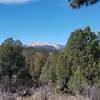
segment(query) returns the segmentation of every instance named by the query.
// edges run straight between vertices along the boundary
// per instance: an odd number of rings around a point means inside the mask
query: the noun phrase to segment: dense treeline
[[[43,82],[50,83],[48,82],[53,82],[55,83],[57,87],[63,91],[67,90],[68,91],[72,90],[73,92],[77,90],[80,91],[84,89],[88,86],[99,85],[100,83],[100,35],[96,33],[91,31],[90,27],[87,27],[83,29],[78,29],[71,33],[71,34],[66,45],[66,47],[63,52],[56,52],[52,54],[49,56],[47,61],[42,69],[42,73],[40,77],[40,78]]]
[[[30,74],[34,80],[38,80],[40,76],[41,73],[41,69],[44,65],[49,54],[49,52],[53,52],[53,50],[50,50],[42,48],[37,48],[29,47],[25,47],[23,51],[23,55],[25,58],[26,66],[29,71]]]
[[[55,50],[51,50],[42,48],[36,48],[24,46],[22,44],[19,40],[13,40],[13,38],[9,38],[7,39],[1,44],[0,49],[0,73],[1,79],[5,77],[6,76],[7,78],[11,80],[11,79],[15,77],[15,78],[20,79],[31,79],[38,80],[40,76],[41,72],[41,69],[44,65],[46,60],[49,53],[49,52],[53,52]]]
[[[18,40],[14,40],[11,38],[6,39],[1,45],[0,48],[0,71],[1,81],[6,75],[10,80],[14,77],[12,76],[16,76],[17,79],[27,79],[25,80],[31,79],[40,81],[43,83],[53,85],[58,89],[62,91],[71,92],[76,92],[76,90],[80,92],[86,88],[87,86],[100,85],[100,34],[91,31],[90,27],[87,27],[83,29],[78,29],[71,33],[65,48],[64,51],[55,51],[57,50],[51,51],[51,50],[35,48],[31,47],[23,47],[22,43]]]

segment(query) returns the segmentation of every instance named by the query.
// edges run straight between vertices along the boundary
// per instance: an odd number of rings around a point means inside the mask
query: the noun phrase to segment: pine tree
[[[22,43],[18,40],[14,41],[16,40],[13,40],[13,38],[9,38],[5,40],[0,47],[0,74],[3,75],[7,75],[11,81],[12,77],[12,75],[17,74],[19,70],[20,70],[24,67],[25,63],[25,60],[22,54],[23,48],[23,47]]]
[[[74,72],[74,76],[72,76],[68,84],[69,88],[71,88],[72,91],[73,89],[74,93],[77,91],[82,91],[83,88],[86,88],[84,87],[88,85],[87,81],[82,72],[81,66],[80,66],[78,67],[77,68],[77,69],[75,73]]]

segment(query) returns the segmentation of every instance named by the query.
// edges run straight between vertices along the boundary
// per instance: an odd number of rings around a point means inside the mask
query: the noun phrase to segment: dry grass
[[[11,82],[9,86],[9,83],[7,83],[4,85],[5,84],[0,84],[0,100],[100,100],[100,88],[96,87],[97,86],[92,87],[88,87],[90,88],[85,91],[86,92],[84,96],[83,96],[76,94],[76,96],[67,95],[58,93],[53,91],[50,87],[46,86],[37,87],[36,83],[35,86],[34,84],[33,86],[34,82],[31,82],[26,85],[20,85],[21,84],[20,81],[18,85],[18,82],[17,84],[13,83],[13,85]],[[25,83],[24,81],[23,83]]]
[[[45,86],[46,87],[41,87],[34,91],[34,93],[30,96],[22,97],[22,96],[17,98],[17,100],[92,100],[88,97],[85,97],[84,95],[84,97],[79,95],[75,96],[70,96],[62,94],[60,94],[52,92],[52,91],[49,87]]]

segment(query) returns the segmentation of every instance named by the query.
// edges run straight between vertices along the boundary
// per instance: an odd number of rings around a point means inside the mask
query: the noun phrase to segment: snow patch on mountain
[[[43,48],[41,47],[45,48],[49,48],[47,49],[52,48],[59,50],[61,50],[65,48],[65,46],[63,45],[56,44],[45,42],[33,42],[28,46],[33,47],[38,47]]]

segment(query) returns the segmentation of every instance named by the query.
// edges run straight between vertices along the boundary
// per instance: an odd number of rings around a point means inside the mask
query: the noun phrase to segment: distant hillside
[[[47,42],[33,42],[29,45],[28,46],[28,47],[41,48],[52,50],[62,50],[66,47],[63,45],[55,44],[51,44]]]

